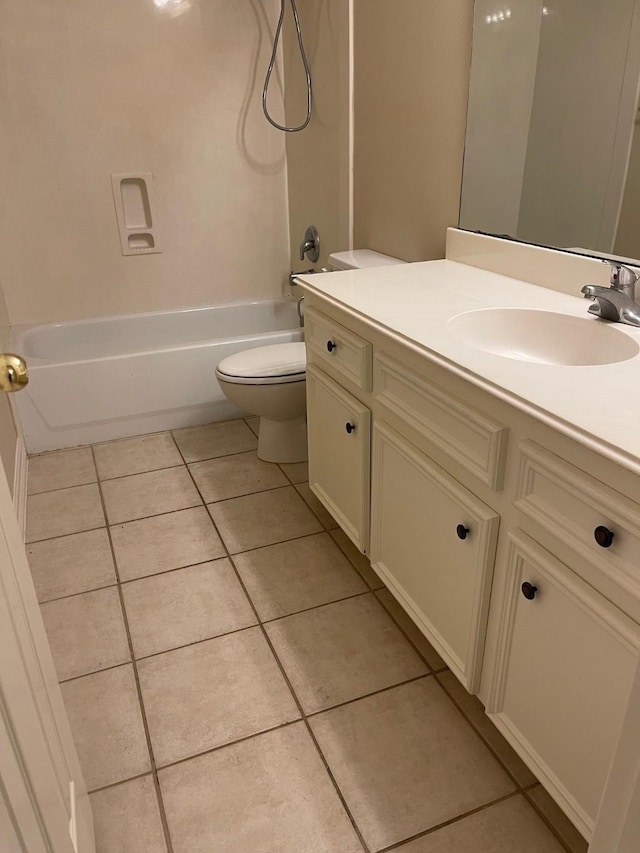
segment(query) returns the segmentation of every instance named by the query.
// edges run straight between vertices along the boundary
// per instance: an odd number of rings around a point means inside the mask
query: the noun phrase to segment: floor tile
[[[249,629],[139,661],[138,668],[143,697],[154,753],[158,765],[167,764],[279,725],[299,717],[298,711],[275,660],[259,628]]]
[[[542,786],[539,785],[527,792],[527,795],[550,824],[571,853],[588,853],[588,844],[573,824]]]
[[[308,481],[308,461],[295,463],[282,463],[279,465],[291,483],[296,484],[303,483]]]
[[[538,780],[520,758],[487,716],[483,706],[478,697],[470,695],[453,673],[448,670],[438,674],[437,679],[485,742],[511,774],[519,786],[524,788],[536,784]]]
[[[110,545],[106,528],[89,531],[34,543],[27,546],[27,555],[38,598],[40,602],[116,584],[116,579]]]
[[[249,427],[253,433],[257,436],[259,435],[259,429],[260,417],[251,417],[245,419],[245,422]]]
[[[522,796],[516,796],[491,806],[423,837],[396,848],[397,853],[553,853],[564,853],[564,849]]]
[[[303,724],[298,723],[225,748],[160,771],[160,783],[175,853],[207,853],[217,851],[228,853],[360,853],[362,848],[321,761]]]
[[[236,498],[210,505],[209,511],[230,553],[236,553],[322,531],[322,527],[292,486],[270,491]]]
[[[175,440],[186,462],[193,462],[257,449],[257,439],[254,433],[243,420],[235,420],[182,429],[172,432]]]
[[[367,587],[346,558],[327,534],[323,533],[270,546],[236,555],[234,561],[250,596],[262,620],[274,619],[299,611],[367,591]]]
[[[90,795],[90,801],[93,814],[96,842],[96,853],[158,853],[166,853],[166,847],[154,783],[151,774],[125,782]]]
[[[109,525],[127,521],[193,507],[201,503],[200,497],[186,468],[181,467],[155,471],[107,481],[102,484],[102,488]]]
[[[190,464],[189,468],[205,502],[209,503],[288,485],[288,481],[277,465],[259,460],[254,451],[231,455]]]
[[[150,763],[132,665],[125,665],[63,683],[61,688],[75,743],[88,790],[92,790],[143,774],[150,770]]]
[[[310,488],[308,483],[302,483],[295,486],[296,490],[300,495],[312,511],[318,518],[322,524],[325,530],[337,529],[338,525],[334,518],[325,508],[318,498],[313,493]]]
[[[126,439],[94,445],[95,460],[98,474],[101,479],[109,479],[166,468],[183,464],[182,458],[169,432],[149,435]]]
[[[228,559],[222,559],[215,562],[201,564],[123,584],[122,589],[129,627],[135,655],[141,657],[172,649],[254,625],[257,619]]]
[[[30,542],[57,537],[105,526],[104,515],[97,485],[89,484],[30,496],[27,501],[27,521],[26,542]]]
[[[110,529],[120,579],[124,581],[216,559],[227,554],[205,507],[200,506],[114,526]]]
[[[312,717],[310,723],[350,810],[368,845],[374,851],[393,844],[505,795],[515,787],[478,737],[433,678],[428,677]]]
[[[365,595],[321,607],[268,623],[265,627],[281,662],[305,711],[311,713],[333,706],[427,673],[428,669],[377,601],[370,595]]]
[[[70,450],[56,451],[35,456],[29,458],[28,465],[28,494],[34,494],[92,483],[96,481],[96,472],[90,447],[82,447]]]
[[[427,662],[431,669],[435,671],[446,669],[446,664],[403,608],[398,602],[390,591],[386,589],[376,591],[376,596],[420,653]]]
[[[108,588],[56,600],[41,605],[41,610],[58,677],[61,681],[122,664],[130,661],[130,653],[117,587]]]
[[[367,584],[372,589],[379,589],[384,588],[384,585],[372,568],[369,559],[357,549],[341,529],[337,529],[330,532],[332,538],[354,566]]]

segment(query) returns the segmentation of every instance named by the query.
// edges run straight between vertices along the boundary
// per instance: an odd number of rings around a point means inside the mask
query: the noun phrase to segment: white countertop
[[[625,361],[603,365],[569,366],[526,362],[490,353],[467,344],[446,325],[457,314],[484,308],[511,307],[553,311],[588,319],[595,323],[605,322],[588,314],[589,303],[580,294],[572,296],[449,260],[442,260],[299,277],[305,290],[327,298],[330,302],[420,350],[425,356],[511,404],[523,410],[634,472],[640,473],[640,354]],[[615,328],[640,343],[640,328],[615,323]]]

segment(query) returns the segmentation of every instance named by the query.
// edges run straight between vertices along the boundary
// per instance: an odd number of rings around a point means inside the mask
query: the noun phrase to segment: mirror
[[[471,75],[460,218],[460,228],[593,255],[640,260],[640,139],[638,109],[640,74],[640,0],[476,0]]]

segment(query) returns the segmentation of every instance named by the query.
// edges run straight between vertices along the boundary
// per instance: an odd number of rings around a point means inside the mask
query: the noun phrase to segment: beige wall
[[[394,0],[355,0],[355,81],[354,246],[367,247],[411,261],[444,257],[445,228],[458,223],[461,176],[468,91],[473,11],[473,0]]]
[[[305,0],[298,4],[302,31],[313,79],[314,103],[312,121],[304,131],[287,135],[286,141],[289,184],[289,204],[291,253],[291,268],[295,270],[309,269],[311,265],[308,259],[300,263],[298,249],[308,225],[315,224],[321,238],[321,256],[315,267],[319,269],[327,264],[329,253],[350,248],[349,188],[349,3],[344,0]],[[287,14],[285,49],[285,94],[287,123],[292,126],[301,124],[306,115],[306,82],[291,14]]]
[[[10,490],[13,492],[15,467],[15,459],[17,439],[17,432],[9,402],[9,395],[0,391],[0,459],[6,475]],[[0,285],[0,352],[9,351],[9,321],[3,293]]]
[[[150,0],[4,0],[0,5],[0,92],[2,185],[0,274],[12,323],[41,322],[197,305],[281,292],[289,263],[284,135],[266,125],[260,106],[261,84],[270,48],[269,32],[277,15],[278,0],[184,0],[161,7]],[[109,174],[131,171],[153,172],[156,182],[163,253],[126,258],[121,253]],[[276,104],[282,95],[275,86],[273,92]]]

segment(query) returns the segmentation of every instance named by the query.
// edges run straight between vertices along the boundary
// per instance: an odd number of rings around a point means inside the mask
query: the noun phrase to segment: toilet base
[[[257,456],[263,461],[278,463],[292,463],[303,462],[307,460],[307,434],[306,415],[297,418],[280,421],[271,420],[264,417],[260,418]]]

